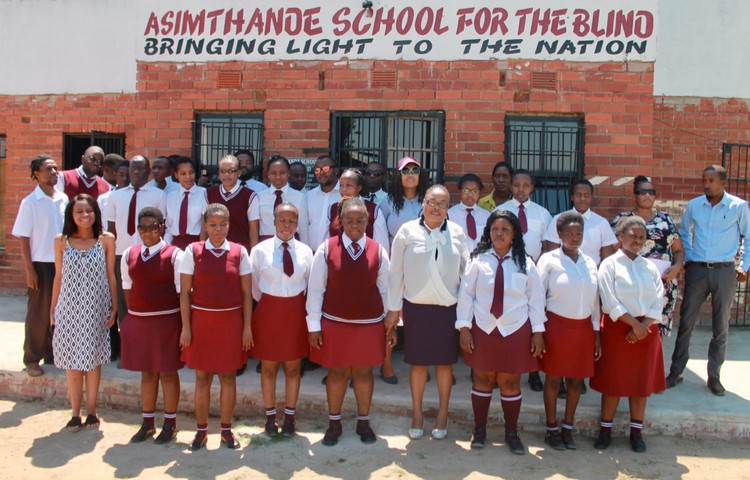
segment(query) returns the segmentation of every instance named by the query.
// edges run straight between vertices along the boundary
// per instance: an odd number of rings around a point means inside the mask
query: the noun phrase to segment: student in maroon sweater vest
[[[131,443],[141,443],[155,434],[155,413],[160,382],[164,398],[164,424],[161,432],[155,440],[154,444],[166,444],[176,437],[176,414],[180,393],[180,384],[177,370],[182,368],[179,343],[181,328],[179,293],[180,282],[179,267],[183,253],[179,248],[168,244],[162,239],[165,224],[162,212],[158,208],[146,207],[139,212],[137,226],[142,242],[126,249],[123,254],[121,264],[123,291],[128,307],[128,313],[121,323],[120,330],[122,345],[121,365],[124,369],[141,372],[141,399],[143,420],[140,428],[131,439]]]
[[[347,380],[351,375],[358,409],[358,419],[356,432],[364,443],[372,443],[377,439],[368,422],[373,390],[372,367],[381,365],[385,356],[386,334],[384,324],[389,262],[386,250],[375,241],[365,236],[368,219],[367,209],[360,198],[351,198],[341,203],[339,215],[344,233],[323,242],[315,253],[308,286],[307,317],[310,344],[312,348],[310,360],[329,368],[326,386],[329,414],[329,425],[322,443],[327,446],[335,445],[342,432],[341,410],[347,386]],[[391,346],[396,339],[390,336],[387,341]]]
[[[230,218],[228,208],[220,204],[209,204],[206,209],[204,219],[208,240],[193,243],[187,247],[180,267],[181,279],[181,291],[180,300],[182,320],[182,331],[179,344],[183,347],[182,360],[196,372],[195,395],[195,413],[197,425],[197,434],[188,449],[197,450],[206,445],[211,385],[214,373],[218,373],[221,386],[220,395],[221,443],[232,449],[241,447],[231,431],[233,413],[236,401],[236,372],[247,360],[246,351],[253,346],[251,326],[252,303],[251,284],[251,267],[247,250],[243,246],[227,240]]]
[[[81,166],[75,169],[59,172],[58,177],[57,188],[62,191],[70,198],[72,198],[79,194],[87,194],[96,199],[101,195],[111,190],[111,185],[105,180],[99,176],[104,158],[104,152],[99,146],[92,146],[87,148],[84,154],[81,158]]]

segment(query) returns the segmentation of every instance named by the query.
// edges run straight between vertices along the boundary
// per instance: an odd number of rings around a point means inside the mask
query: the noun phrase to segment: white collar
[[[151,258],[157,255],[166,245],[163,239],[159,239],[161,240],[156,245],[149,247],[144,246],[146,245],[141,244],[141,256],[144,261],[148,261]],[[147,258],[144,254],[147,249],[149,250],[149,255]]]
[[[230,250],[230,246],[228,240],[225,239],[222,245],[218,247],[213,246],[213,245],[210,240],[211,239],[205,239],[204,244],[205,248],[211,250],[221,250],[228,251]]]

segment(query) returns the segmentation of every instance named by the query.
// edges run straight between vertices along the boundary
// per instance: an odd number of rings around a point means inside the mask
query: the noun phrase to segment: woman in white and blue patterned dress
[[[109,335],[109,328],[114,322],[117,310],[112,307],[112,298],[116,298],[114,267],[115,257],[115,240],[113,235],[102,231],[101,213],[96,201],[90,196],[83,194],[72,198],[66,209],[63,231],[55,240],[55,255],[56,273],[53,289],[51,309],[51,320],[54,328],[53,345],[56,366],[65,370],[73,416],[66,426],[67,430],[78,431],[83,427],[97,428],[99,424],[96,409],[102,364],[107,363],[111,354]],[[83,424],[80,417],[84,378],[86,383],[86,405],[88,416]]]

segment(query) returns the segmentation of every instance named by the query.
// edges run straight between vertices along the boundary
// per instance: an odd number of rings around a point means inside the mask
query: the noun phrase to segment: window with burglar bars
[[[584,164],[584,140],[585,128],[582,117],[541,117],[507,116],[505,122],[505,158],[515,169],[522,168],[531,171],[535,179],[535,188],[531,199],[546,208],[554,215],[570,208],[569,191],[572,181],[583,176]]]
[[[263,114],[199,114],[193,124],[193,160],[199,162],[202,175],[208,175],[212,177],[218,176],[218,161],[227,154],[232,154],[238,150],[248,150],[252,152],[255,158],[256,172],[256,178],[262,178],[262,172],[259,167],[262,163],[264,131]]]
[[[743,199],[747,199],[750,192],[750,144],[736,144],[724,143],[722,150],[722,165],[726,169],[727,177],[726,191]],[[729,326],[750,327],[750,305],[747,300],[750,296],[750,282],[738,283],[734,304]],[[744,237],[743,242],[750,241]]]
[[[125,134],[121,133],[111,133],[95,130],[88,133],[63,133],[63,169],[68,170],[78,168],[81,164],[81,159],[86,149],[92,146],[99,146],[104,151],[105,155],[111,153],[118,154],[125,157]]]
[[[444,173],[444,156],[445,112],[333,112],[332,117],[331,142],[334,158],[338,161],[341,168],[362,167],[371,162],[380,162],[390,171],[395,170],[398,160],[406,155],[418,160],[434,182],[442,182]]]

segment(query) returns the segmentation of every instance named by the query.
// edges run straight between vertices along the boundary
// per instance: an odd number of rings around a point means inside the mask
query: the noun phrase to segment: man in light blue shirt
[[[726,192],[726,171],[722,166],[712,165],[703,170],[702,180],[705,195],[689,201],[681,221],[680,232],[686,255],[685,282],[684,298],[680,310],[680,322],[669,374],[665,382],[670,389],[682,381],[682,373],[688,361],[690,338],[700,315],[701,308],[710,293],[712,300],[712,330],[713,334],[708,353],[708,388],[714,395],[723,396],[726,392],[720,381],[720,370],[725,358],[729,319],[738,281],[745,282],[750,264],[750,253],[747,249],[744,241],[740,245],[740,237],[750,238],[750,215],[747,202]],[[738,246],[740,250],[740,264],[735,268],[735,262]]]

